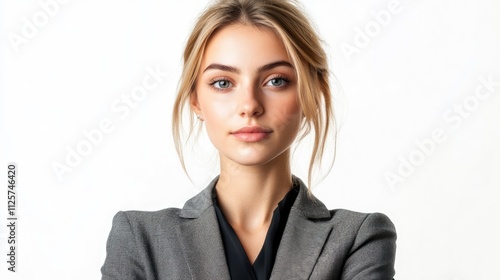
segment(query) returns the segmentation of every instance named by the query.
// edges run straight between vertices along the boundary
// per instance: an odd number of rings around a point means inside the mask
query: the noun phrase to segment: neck
[[[226,219],[233,227],[236,226],[250,230],[268,224],[272,218],[272,214],[278,204],[292,187],[292,179],[289,158],[289,151],[286,151],[271,161],[265,164],[256,166],[246,166],[240,165],[226,158],[221,158],[221,170],[219,179],[216,185],[216,191],[219,205]]]

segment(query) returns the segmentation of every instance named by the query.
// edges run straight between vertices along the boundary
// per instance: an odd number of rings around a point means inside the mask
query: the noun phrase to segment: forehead
[[[252,26],[239,24],[234,24],[222,28],[212,35],[207,44],[202,61],[202,69],[212,63],[217,63],[234,66],[242,69],[249,68],[256,68],[262,65],[279,60],[290,61],[287,51],[281,39],[272,31],[266,28]]]

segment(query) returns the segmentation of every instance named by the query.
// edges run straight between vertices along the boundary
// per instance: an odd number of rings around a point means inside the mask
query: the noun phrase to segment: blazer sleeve
[[[113,217],[112,228],[107,241],[106,250],[106,258],[101,270],[102,276],[102,280],[127,280],[144,279],[144,267],[139,257],[141,255],[138,251],[138,247],[136,239],[129,220],[125,212],[120,211]]]
[[[373,213],[367,215],[358,230],[358,232],[345,263],[341,280],[388,280],[393,279],[395,272],[394,268],[396,249],[396,239],[397,237],[394,225],[386,215],[379,213]]]

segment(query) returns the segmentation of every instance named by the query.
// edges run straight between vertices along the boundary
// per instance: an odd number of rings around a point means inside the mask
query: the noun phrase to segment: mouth
[[[268,138],[269,136],[272,132],[272,130],[261,128],[263,127],[256,126],[252,126],[254,127],[244,127],[235,131],[231,132],[231,136],[232,135],[238,139],[245,142],[256,142],[261,141]]]

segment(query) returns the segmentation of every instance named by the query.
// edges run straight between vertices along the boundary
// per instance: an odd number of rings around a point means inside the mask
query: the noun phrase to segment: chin
[[[234,157],[236,158],[232,158],[231,161],[236,164],[244,166],[257,166],[265,164],[269,162],[270,160],[271,159],[255,158],[257,157],[253,158],[245,157],[244,158],[240,157]]]
[[[249,155],[243,155],[229,156],[228,158],[233,162],[240,165],[249,167],[252,166],[259,166],[267,164],[271,162],[278,157],[281,153],[277,154],[270,154],[258,153],[254,151],[253,154]]]

